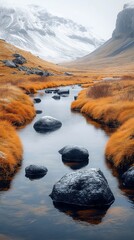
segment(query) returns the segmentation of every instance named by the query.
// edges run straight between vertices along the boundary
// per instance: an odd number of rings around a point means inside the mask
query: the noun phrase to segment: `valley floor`
[[[0,129],[1,127],[0,136],[0,167],[3,171],[1,178],[4,176],[7,178],[15,172],[17,166],[21,163],[22,155],[22,147],[19,139],[16,133],[16,129],[24,126],[32,120],[35,115],[35,111],[33,102],[28,94],[36,93],[38,90],[53,87],[80,84],[85,88],[79,95],[77,100],[72,103],[72,110],[75,110],[87,115],[92,119],[100,124],[109,128],[114,128],[114,132],[111,136],[106,147],[106,158],[118,170],[125,171],[134,164],[134,77],[131,73],[127,76],[128,72],[126,70],[126,77],[118,73],[102,73],[102,74],[95,72],[83,71],[72,69],[70,74],[66,69],[54,64],[48,63],[34,56],[30,53],[20,50],[11,45],[4,42],[5,41],[0,41],[1,46],[0,73]],[[26,61],[25,67],[29,70],[37,69],[40,71],[47,71],[51,73],[49,77],[44,76],[40,76],[37,74],[27,74],[27,72],[16,68],[10,68],[4,64],[3,60],[13,60],[13,54],[22,54]],[[113,79],[103,79],[111,76]],[[118,76],[120,80],[115,80]]]

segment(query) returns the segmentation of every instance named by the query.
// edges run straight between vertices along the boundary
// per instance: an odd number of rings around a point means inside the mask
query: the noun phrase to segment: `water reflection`
[[[66,166],[72,169],[73,170],[77,170],[82,168],[88,165],[89,161],[90,160],[87,160],[83,162],[65,162],[63,158],[62,161],[64,164]]]
[[[105,216],[108,209],[108,207],[106,208],[101,209],[99,208],[84,208],[76,206],[66,205],[67,204],[53,202],[54,207],[59,210],[59,211],[64,213],[69,216],[74,220],[80,222],[84,222],[92,225],[96,225],[101,224],[102,220]]]

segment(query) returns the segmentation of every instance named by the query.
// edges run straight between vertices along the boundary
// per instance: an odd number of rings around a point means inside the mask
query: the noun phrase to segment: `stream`
[[[68,97],[61,97],[61,100],[54,100],[52,97],[53,94],[43,94],[44,90],[40,91],[36,96],[41,98],[41,103],[35,104],[36,110],[42,110],[43,114],[38,114],[32,122],[23,129],[17,131],[20,137],[24,148],[24,157],[22,165],[9,186],[5,190],[0,192],[0,239],[11,240],[41,240],[45,239],[52,240],[99,240],[104,239],[114,240],[125,239],[133,240],[134,234],[134,197],[130,196],[129,191],[127,194],[119,188],[119,183],[117,177],[112,175],[112,171],[105,162],[104,151],[105,153],[105,146],[109,137],[104,130],[89,123],[81,114],[77,113],[71,112],[70,107],[72,101],[81,89],[80,85],[71,87],[65,87],[70,89],[70,93]],[[58,207],[54,206],[53,202],[49,195],[51,192],[54,184],[65,174],[80,169],[88,169],[93,167],[101,169],[104,174],[115,197],[115,202],[106,210],[88,209],[84,210],[66,207]],[[62,162],[61,155],[57,152],[66,145],[76,145],[85,147],[89,152],[89,162],[87,166],[75,165],[66,165]],[[62,127],[56,131],[44,134],[38,133],[33,129],[34,122],[44,115],[54,117],[62,122]],[[25,167],[31,164],[42,165],[48,168],[46,176],[40,179],[32,181],[25,177]]]

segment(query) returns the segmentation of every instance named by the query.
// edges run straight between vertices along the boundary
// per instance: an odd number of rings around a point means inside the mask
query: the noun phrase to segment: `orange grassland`
[[[111,162],[116,169],[121,170],[125,170],[134,164],[134,79],[125,77],[121,80],[115,81],[105,81],[98,83],[93,86],[83,90],[80,93],[77,100],[72,103],[71,109],[75,111],[79,111],[85,114],[94,120],[100,123],[104,126],[108,126],[110,128],[114,128],[115,130],[114,134],[112,134],[107,144],[106,149],[106,156],[107,160]]]

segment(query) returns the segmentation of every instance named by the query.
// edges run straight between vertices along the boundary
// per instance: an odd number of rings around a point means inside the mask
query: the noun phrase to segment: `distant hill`
[[[134,71],[134,6],[132,5],[125,4],[123,10],[118,14],[116,23],[116,27],[112,35],[112,38],[105,43],[100,47],[92,53],[82,58],[80,58],[76,61],[70,63],[64,64],[68,67],[73,67],[85,70],[95,70],[93,69],[100,70],[106,70],[111,68],[112,69],[123,68],[123,70],[128,68],[128,70]]]

